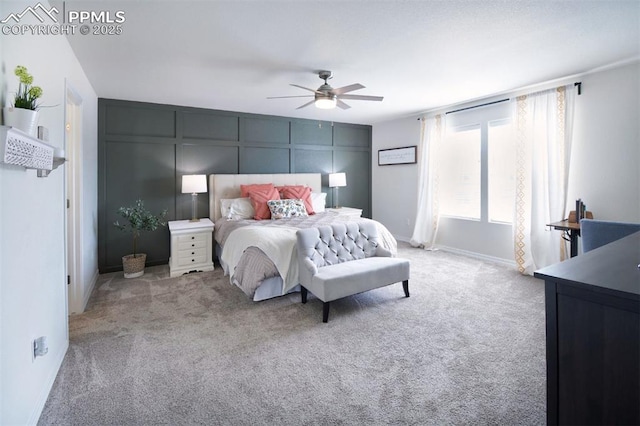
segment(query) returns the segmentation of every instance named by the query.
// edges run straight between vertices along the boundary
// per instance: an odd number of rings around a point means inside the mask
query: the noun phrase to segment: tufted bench
[[[328,321],[330,301],[402,281],[405,295],[409,297],[408,281],[410,274],[410,262],[406,259],[391,257],[391,252],[379,245],[377,229],[374,222],[346,222],[312,228],[297,230],[297,245],[302,302],[307,302],[307,291],[311,291],[317,298],[323,301],[323,323]]]

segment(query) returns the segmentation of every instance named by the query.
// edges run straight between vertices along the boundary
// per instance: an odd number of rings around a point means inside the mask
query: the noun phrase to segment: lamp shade
[[[346,185],[346,173],[333,173],[329,174],[329,187],[345,187]]]
[[[182,193],[203,193],[207,192],[206,175],[182,175]]]

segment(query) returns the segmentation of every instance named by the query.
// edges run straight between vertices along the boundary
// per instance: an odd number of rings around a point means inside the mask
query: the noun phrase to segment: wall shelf
[[[56,148],[41,140],[25,133],[13,127],[7,126],[0,126],[0,151],[3,163],[21,166],[27,169],[36,169],[38,172],[38,177],[47,177],[50,172],[66,161],[63,150]]]

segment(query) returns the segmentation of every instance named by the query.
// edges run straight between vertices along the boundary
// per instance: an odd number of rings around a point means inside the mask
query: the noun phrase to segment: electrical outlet
[[[33,356],[32,360],[35,360],[37,357],[46,355],[48,352],[48,347],[47,343],[46,336],[41,336],[34,340],[32,348],[33,348]]]

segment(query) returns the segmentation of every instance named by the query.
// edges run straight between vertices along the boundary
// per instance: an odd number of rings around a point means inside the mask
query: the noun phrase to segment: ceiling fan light
[[[337,98],[335,96],[333,97],[327,97],[317,98],[315,101],[315,106],[320,109],[332,109],[336,107],[337,102]]]

